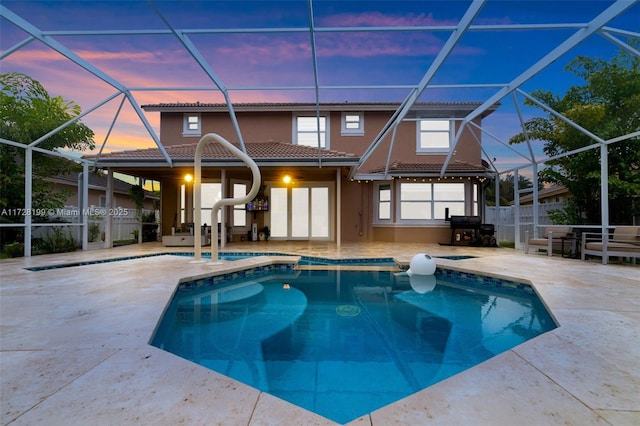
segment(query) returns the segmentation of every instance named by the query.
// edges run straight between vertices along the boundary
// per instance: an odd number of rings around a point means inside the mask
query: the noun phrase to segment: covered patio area
[[[153,242],[117,248],[1,260],[0,314],[2,349],[1,423],[14,425],[111,424],[204,424],[249,425],[284,424],[329,425],[333,422],[147,344],[180,278],[262,264],[266,258],[245,259],[214,266],[189,263],[190,258],[166,255],[140,258],[136,256],[178,251]],[[436,256],[469,255],[477,257],[463,260],[438,259],[439,266],[467,270],[488,275],[530,280],[558,322],[560,327],[499,355],[471,369],[351,422],[355,425],[475,424],[479,425],[598,424],[627,425],[640,423],[640,346],[640,280],[637,267],[526,254],[514,249],[386,243],[357,244],[305,243],[267,241],[229,244],[227,251],[289,253],[333,258],[390,256],[407,262],[415,253],[424,252]],[[129,260],[32,272],[24,268],[126,257],[133,257]]]

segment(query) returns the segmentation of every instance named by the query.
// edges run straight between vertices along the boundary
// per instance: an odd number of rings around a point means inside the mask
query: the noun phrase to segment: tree
[[[533,96],[582,127],[605,140],[632,133],[640,130],[640,59],[623,51],[609,62],[599,58],[579,57],[569,63],[565,69],[586,81],[583,86],[573,86],[561,97],[544,90],[534,91]],[[586,224],[601,224],[600,149],[592,149],[583,152],[547,162],[547,167],[538,174],[541,180],[566,186],[573,196],[573,202],[568,205],[566,215],[573,218],[583,217]],[[629,224],[637,213],[638,196],[640,192],[640,138],[636,137],[608,145],[609,183],[609,216],[612,224]],[[535,118],[524,123],[530,139],[544,141],[544,153],[551,157],[594,144],[596,141],[553,115]],[[525,135],[521,133],[510,138],[510,145],[525,142]],[[528,101],[527,105],[536,105]]]
[[[500,206],[509,206],[514,200],[514,174],[508,174],[500,179],[499,186]],[[495,184],[489,184],[485,192],[486,206],[495,206]],[[530,179],[522,175],[518,175],[518,189],[532,188],[533,184]],[[539,183],[539,189],[543,188]]]
[[[51,131],[79,115],[82,111],[78,105],[61,97],[52,97],[39,82],[26,75],[18,73],[0,74],[0,138],[21,144],[26,146]],[[25,148],[0,143],[0,210],[9,213],[2,216],[2,220],[16,223],[25,221],[21,209],[24,209]],[[78,165],[74,162],[34,151],[32,165],[33,187],[32,208],[43,209],[62,207],[65,195],[53,192],[52,185],[46,178],[78,170]],[[79,150],[86,150],[95,148],[92,129],[77,121],[62,130],[52,135],[37,146],[41,148],[51,150],[58,148],[67,148]]]

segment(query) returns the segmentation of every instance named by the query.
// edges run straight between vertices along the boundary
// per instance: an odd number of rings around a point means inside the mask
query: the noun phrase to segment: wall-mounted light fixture
[[[184,179],[187,183],[188,183],[192,182],[193,178],[194,177],[190,174],[185,174]]]

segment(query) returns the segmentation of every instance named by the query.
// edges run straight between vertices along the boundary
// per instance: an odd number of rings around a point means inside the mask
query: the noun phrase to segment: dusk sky
[[[139,105],[164,102],[221,102],[225,100],[217,90],[186,91],[173,88],[216,88],[176,36],[167,32],[169,26],[178,30],[281,28],[309,29],[309,14],[306,0],[248,2],[244,1],[106,1],[2,1],[2,7],[49,36],[130,90]],[[470,1],[313,1],[313,17],[316,35],[319,85],[324,86],[393,86],[418,84],[451,33],[446,27],[456,25],[469,7]],[[312,87],[314,83],[312,50],[308,31],[253,33],[191,31],[186,35],[228,90],[233,102],[315,101],[313,89],[287,90],[283,87]],[[508,84],[576,31],[577,27],[546,30],[468,30],[431,81],[431,85],[476,84]],[[73,100],[86,111],[115,93],[115,89],[37,40],[2,58],[0,72],[22,72],[40,81],[51,94]],[[472,25],[544,24],[576,24],[590,21],[614,2],[608,1],[507,1],[489,0],[474,20]],[[578,55],[611,59],[620,49],[600,35],[593,35],[521,87],[527,92],[542,88],[561,95],[572,85],[583,84],[562,68]],[[156,146],[131,107],[126,102],[104,150],[109,151]],[[320,90],[320,102],[403,101],[410,89],[349,89]],[[501,108],[484,121],[484,127],[505,142],[520,129],[513,101],[510,97],[503,99]],[[426,89],[420,101],[484,101],[500,88],[475,89]],[[102,143],[121,100],[119,96],[82,120],[95,131],[98,148]],[[501,171],[525,160],[484,134],[483,145]],[[29,35],[4,16],[0,20],[0,48],[4,52],[26,39]],[[606,27],[640,33],[640,2],[628,1],[633,6]],[[411,30],[387,32],[365,31],[325,31],[333,27],[413,27],[418,26],[444,26],[444,31]],[[111,30],[158,30],[156,34],[104,34]],[[159,113],[147,113],[147,118],[159,134]],[[526,118],[541,114],[538,110],[520,105]],[[246,87],[280,86],[280,90],[237,90]],[[168,90],[143,91],[142,88],[164,88]],[[525,145],[516,149],[526,154]]]

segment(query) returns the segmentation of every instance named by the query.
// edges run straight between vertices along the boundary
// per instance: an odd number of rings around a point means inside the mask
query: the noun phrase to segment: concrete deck
[[[26,271],[25,267],[171,251],[153,243],[111,249],[42,256],[0,261],[0,353],[1,423],[15,425],[59,425],[80,424],[103,425],[213,425],[332,425],[331,421],[147,344],[156,324],[179,279],[229,267],[189,263],[189,259],[175,256],[164,256],[36,272]],[[330,257],[395,257],[409,259],[414,253],[425,252],[434,255],[477,255],[475,259],[438,262],[493,275],[530,279],[561,326],[556,330],[538,337],[451,378],[349,423],[353,425],[593,425],[640,425],[640,267],[628,265],[609,265],[523,253],[508,249],[389,244],[336,245],[320,243],[279,243],[271,241],[228,245],[227,251],[270,251]]]

